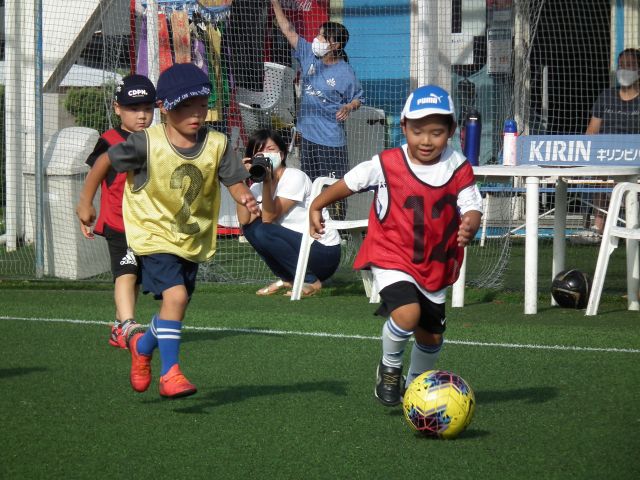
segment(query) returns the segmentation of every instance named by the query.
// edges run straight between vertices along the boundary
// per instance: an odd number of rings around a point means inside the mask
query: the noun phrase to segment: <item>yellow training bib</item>
[[[214,255],[216,247],[217,224],[220,204],[220,188],[218,178],[218,167],[225,150],[227,138],[219,132],[209,131],[200,151],[192,157],[181,155],[168,140],[164,127],[161,123],[145,130],[147,138],[147,179],[144,185],[134,191],[132,174],[129,175],[123,203],[123,214],[128,244],[138,256],[159,253],[170,253],[194,262],[205,262]]]

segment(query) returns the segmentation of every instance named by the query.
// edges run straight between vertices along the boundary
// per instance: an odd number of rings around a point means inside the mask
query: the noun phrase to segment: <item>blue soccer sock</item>
[[[401,368],[403,361],[403,354],[407,343],[413,333],[412,331],[407,331],[401,328],[389,317],[382,330],[382,346],[383,352],[382,363],[389,367]]]
[[[158,345],[157,332],[156,333],[157,325],[157,315],[154,315],[147,330],[143,335],[138,341],[137,346],[137,350],[139,354],[147,355],[150,356]]]
[[[181,332],[182,322],[178,321],[157,319],[157,329],[158,347],[160,351],[161,361],[161,375],[165,375],[170,370],[172,366],[178,363],[179,351],[181,336]]]
[[[432,345],[427,345],[416,342],[414,343],[411,354],[411,361],[407,375],[405,385],[407,388],[413,380],[426,371],[434,369],[442,348],[443,338],[441,338],[440,343]]]

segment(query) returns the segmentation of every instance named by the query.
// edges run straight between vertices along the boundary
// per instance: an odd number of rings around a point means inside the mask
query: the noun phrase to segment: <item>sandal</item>
[[[303,283],[301,294],[301,297],[309,297],[314,295],[320,291],[322,287],[317,287],[312,284],[307,283]],[[292,290],[288,290],[284,295],[289,297],[292,296]]]
[[[284,288],[291,288],[292,285],[288,282],[286,282],[280,279],[263,288],[256,291],[256,295],[261,296],[267,296],[272,295]]]

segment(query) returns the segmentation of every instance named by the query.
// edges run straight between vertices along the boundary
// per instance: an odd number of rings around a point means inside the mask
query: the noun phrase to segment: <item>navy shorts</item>
[[[142,264],[142,284],[143,294],[152,293],[155,299],[162,299],[162,293],[166,290],[175,286],[184,285],[190,298],[195,289],[196,277],[198,269],[198,264],[187,260],[172,254],[152,254],[139,257]]]
[[[317,178],[322,176],[341,179],[349,169],[348,150],[346,145],[337,147],[333,147],[317,144],[301,137],[300,152],[300,160],[301,170],[309,176],[312,182]]]
[[[445,303],[438,304],[431,301],[423,295],[413,283],[405,281],[401,281],[387,286],[380,291],[380,295],[382,302],[380,306],[375,313],[386,318],[390,316],[395,309],[408,304],[417,303],[420,305],[420,313],[419,326],[433,334],[443,334],[446,328]]]
[[[135,256],[133,252],[128,246],[125,233],[113,229],[105,224],[103,234],[107,242],[111,266],[111,270],[114,280],[120,276],[127,274],[132,274],[137,276],[137,282],[139,285],[141,278],[141,271],[139,259]]]

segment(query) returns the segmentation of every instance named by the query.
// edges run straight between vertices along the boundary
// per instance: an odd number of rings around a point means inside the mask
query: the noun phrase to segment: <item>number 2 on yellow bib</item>
[[[170,188],[175,189],[182,189],[185,177],[189,179],[189,185],[184,193],[182,206],[175,216],[175,223],[174,228],[176,232],[192,235],[199,232],[200,228],[197,222],[187,223],[191,215],[191,205],[198,195],[203,185],[203,176],[200,170],[195,166],[188,164],[183,164],[174,170],[170,180]]]

